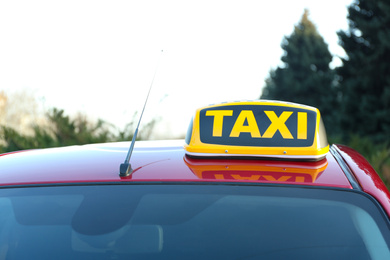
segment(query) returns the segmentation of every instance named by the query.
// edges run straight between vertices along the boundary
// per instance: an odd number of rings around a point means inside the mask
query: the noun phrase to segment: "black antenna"
[[[125,160],[120,166],[120,176],[123,177],[130,176],[133,171],[130,162],[129,162],[133,151],[136,139],[138,133],[138,129],[147,103],[151,89],[153,85],[154,81],[159,65],[161,57],[163,50],[161,50],[161,54],[153,76],[145,102],[139,119],[137,127],[134,133],[130,147]]]

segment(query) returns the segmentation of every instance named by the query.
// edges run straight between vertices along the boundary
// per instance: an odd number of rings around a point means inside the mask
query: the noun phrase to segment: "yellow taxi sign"
[[[186,138],[185,150],[188,155],[197,156],[252,156],[297,159],[322,159],[329,150],[326,134],[321,118],[319,110],[313,107],[287,102],[257,100],[259,101],[232,102],[209,106],[198,109],[190,125]]]

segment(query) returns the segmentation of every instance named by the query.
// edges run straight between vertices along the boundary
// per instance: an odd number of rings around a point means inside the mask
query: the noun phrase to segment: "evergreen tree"
[[[261,97],[263,99],[273,99],[294,102],[309,105],[316,107],[320,110],[328,132],[336,132],[332,116],[334,112],[336,104],[336,94],[333,83],[334,79],[334,71],[330,69],[329,65],[332,60],[332,56],[329,51],[327,45],[322,37],[318,32],[315,25],[309,19],[309,13],[306,9],[300,21],[296,26],[292,34],[284,38],[281,47],[285,52],[281,59],[283,61],[283,65],[271,71],[264,88]]]
[[[337,70],[340,80],[340,84],[342,91],[342,108],[343,116],[341,121],[341,125],[345,133],[349,134],[353,133],[368,138],[377,143],[389,142],[390,138],[390,0],[357,0],[348,7],[349,30],[338,32],[340,43],[348,56],[342,60],[344,65]]]

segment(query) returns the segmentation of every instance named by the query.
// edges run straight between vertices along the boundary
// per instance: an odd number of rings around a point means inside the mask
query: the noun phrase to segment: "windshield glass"
[[[190,185],[176,184],[142,185],[106,185],[12,188],[0,189],[0,259],[268,259],[390,259],[389,246],[389,228],[388,221],[383,213],[371,199],[357,192],[340,190],[256,185],[251,186],[198,184]]]

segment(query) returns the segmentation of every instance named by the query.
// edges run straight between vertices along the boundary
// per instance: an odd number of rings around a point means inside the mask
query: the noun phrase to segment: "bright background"
[[[329,46],[330,52],[335,55],[331,67],[341,65],[337,56],[343,56],[344,52],[338,44],[337,30],[347,30],[347,7],[353,0],[330,0],[326,1],[300,0],[274,0],[270,1],[252,0],[207,0],[187,1],[183,0],[103,1],[96,0],[38,1],[13,1],[0,1],[0,91],[9,92],[27,90],[33,93],[45,109],[53,107],[64,109],[67,114],[82,112],[94,119],[101,118],[121,128],[132,119],[134,112],[141,110],[157,66],[157,72],[150,97],[145,111],[143,123],[159,116],[162,120],[155,130],[154,138],[170,138],[184,136],[188,123],[196,108],[213,103],[236,100],[250,100],[259,98],[266,77],[270,69],[279,65],[283,52],[280,46],[284,36],[291,34],[306,8],[310,10],[310,17]]]

